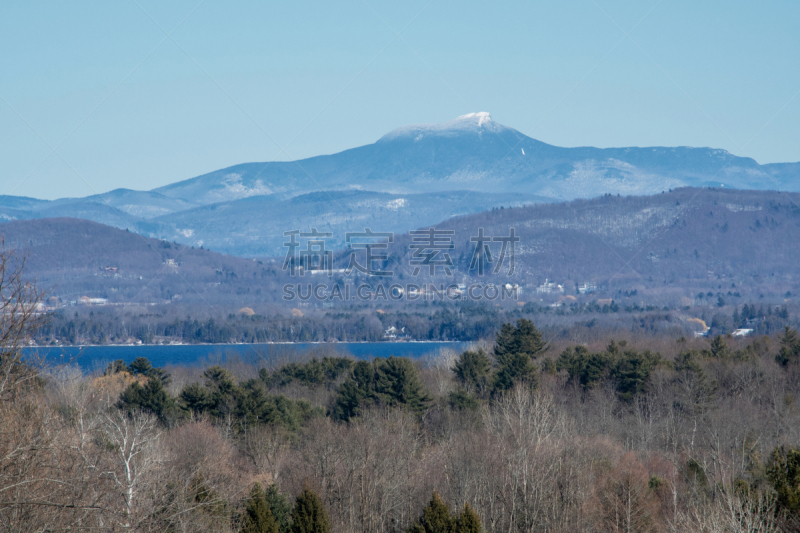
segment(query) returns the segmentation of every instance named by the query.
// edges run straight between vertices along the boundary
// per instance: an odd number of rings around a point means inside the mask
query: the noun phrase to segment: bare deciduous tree
[[[148,477],[154,473],[162,459],[159,455],[158,444],[162,434],[158,431],[157,419],[151,415],[137,411],[125,412],[118,410],[111,410],[103,416],[99,431],[105,445],[113,452],[114,462],[104,475],[113,481],[114,486],[122,501],[123,526],[131,527],[134,520],[144,518],[137,513],[141,509],[148,509],[140,501],[146,496],[142,493]]]

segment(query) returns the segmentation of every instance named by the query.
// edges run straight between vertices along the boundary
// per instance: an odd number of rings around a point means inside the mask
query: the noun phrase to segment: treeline
[[[272,316],[231,314],[225,317],[197,319],[193,318],[179,318],[167,319],[160,316],[132,316],[120,322],[117,310],[110,308],[92,310],[91,314],[60,311],[52,315],[49,321],[35,336],[40,344],[49,344],[58,341],[65,344],[97,344],[120,343],[135,339],[149,345],[159,338],[177,339],[187,343],[213,343],[318,342],[333,340],[348,342],[373,342],[382,340],[386,329],[392,326],[404,329],[411,338],[418,340],[475,340],[487,337],[502,324],[505,313],[483,306],[461,310],[432,305],[429,309],[417,312],[377,313],[371,310],[360,310],[319,314],[307,317],[297,317],[278,314]]]
[[[52,315],[34,337],[41,344],[93,344],[126,343],[133,339],[149,344],[165,339],[176,340],[186,343],[211,343],[322,342],[334,340],[344,342],[375,342],[383,339],[387,328],[403,329],[409,338],[417,340],[449,340],[472,341],[489,338],[506,322],[514,322],[520,318],[539,319],[545,316],[551,324],[543,328],[549,337],[575,338],[577,330],[606,329],[613,326],[649,336],[691,334],[696,325],[687,324],[685,316],[653,307],[622,309],[615,301],[600,306],[596,302],[566,304],[555,308],[530,302],[519,308],[497,308],[482,303],[446,304],[431,304],[412,311],[357,309],[346,311],[333,311],[306,316],[230,314],[215,318],[170,318],[157,314],[127,316],[120,321],[119,311],[113,308],[99,308],[86,312],[60,310]],[[754,335],[771,335],[794,323],[786,306],[745,304],[740,308],[704,310],[699,316],[709,327],[711,336],[728,334],[740,327],[752,328]],[[573,330],[565,334],[566,325]]]
[[[305,363],[291,363],[271,373],[262,367],[257,378],[238,382],[231,372],[219,366],[213,366],[203,371],[204,382],[186,385],[176,396],[170,395],[166,388],[171,378],[162,368],[153,368],[146,358],[138,358],[128,366],[122,360],[111,363],[104,373],[104,379],[111,379],[117,373],[146,379],[133,381],[122,391],[116,406],[126,412],[143,412],[155,415],[166,427],[173,427],[188,419],[209,419],[216,423],[224,423],[237,435],[251,428],[264,425],[294,433],[313,418],[328,416],[340,421],[347,421],[373,406],[401,407],[420,416],[429,408],[433,398],[425,389],[416,366],[410,359],[392,356],[386,359],[375,359],[370,362],[338,357],[313,358]],[[306,399],[292,400],[281,394],[271,394],[270,390],[284,387],[294,383],[310,388],[325,387],[333,392],[330,409],[315,407]]]
[[[493,341],[423,362],[394,357],[363,362],[336,356],[275,361],[254,366],[231,360],[203,369],[154,367],[145,359],[112,362],[102,375],[86,376],[74,369],[37,369],[6,349],[0,410],[0,525],[9,530],[93,529],[146,531],[393,532],[461,533],[482,531],[795,532],[800,530],[800,337],[791,327],[774,337],[687,339],[645,345],[608,338],[588,345],[556,343],[525,318],[500,326]]]

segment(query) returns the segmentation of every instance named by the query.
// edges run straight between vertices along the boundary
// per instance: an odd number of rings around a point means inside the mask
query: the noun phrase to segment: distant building
[[[550,282],[547,278],[544,283],[537,287],[537,293],[542,294],[551,294],[564,293],[564,287],[554,282]]]
[[[170,258],[171,259],[167,259],[165,264],[170,267],[177,267],[178,265],[175,260]]]
[[[393,340],[400,339],[406,339],[407,335],[404,327],[398,329],[394,325],[385,330],[384,334],[384,338]]]
[[[106,298],[91,298],[86,296],[82,296],[77,303],[81,305],[105,305],[109,302]]]
[[[592,283],[584,283],[578,287],[578,292],[581,294],[586,294],[596,292],[597,288],[596,284]]]
[[[347,269],[334,269],[316,268],[311,269],[303,271],[312,275],[321,274],[336,275],[338,274],[343,275],[347,274]],[[300,271],[302,276],[303,267],[299,266],[297,271]]]
[[[744,337],[749,335],[753,333],[753,329],[744,328],[740,328],[733,331],[732,336],[737,337]]]

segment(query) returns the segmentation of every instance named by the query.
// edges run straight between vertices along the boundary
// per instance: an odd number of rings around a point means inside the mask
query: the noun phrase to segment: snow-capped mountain
[[[333,154],[292,162],[249,163],[238,165],[156,189],[157,193],[198,204],[206,204],[263,194],[295,195],[313,191],[357,189],[393,193],[415,193],[464,189],[485,192],[523,193],[563,200],[607,194],[651,194],[682,186],[709,186],[745,189],[800,190],[800,164],[760,165],[751,158],[738,157],[719,149],[680,147],[617,148],[601,149],[591,147],[561,148],[538,141],[493,121],[488,112],[467,114],[445,123],[404,126],[388,133],[372,144]]]
[[[260,255],[280,249],[280,240],[288,222],[299,227],[320,226],[336,231],[361,231],[365,223],[385,222],[388,227],[379,231],[402,231],[433,224],[458,214],[469,214],[499,206],[589,198],[607,194],[646,195],[686,186],[707,186],[740,189],[800,191],[800,162],[760,165],[751,158],[737,157],[722,149],[680,147],[614,148],[602,149],[590,147],[565,148],[549,145],[495,122],[487,112],[469,113],[443,123],[405,126],[389,132],[374,143],[334,154],[287,162],[244,163],[149,191],[118,190],[86,198],[43,201],[28,198],[0,197],[0,220],[63,217],[82,218],[188,244],[206,244],[214,249],[240,255]]]

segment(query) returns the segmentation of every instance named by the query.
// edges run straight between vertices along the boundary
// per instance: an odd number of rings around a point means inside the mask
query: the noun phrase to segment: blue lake
[[[121,359],[128,363],[139,357],[145,357],[155,366],[161,367],[172,365],[208,365],[234,355],[246,360],[255,361],[260,358],[268,358],[300,355],[322,357],[326,356],[347,355],[361,359],[370,359],[374,357],[404,356],[416,359],[435,354],[440,350],[447,349],[463,350],[469,343],[459,342],[383,342],[379,343],[335,343],[331,344],[305,343],[247,344],[213,345],[150,345],[130,346],[42,347],[25,349],[28,353],[37,352],[54,365],[71,361],[87,371],[102,370],[112,361]]]

